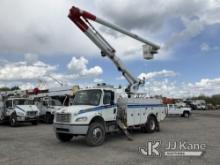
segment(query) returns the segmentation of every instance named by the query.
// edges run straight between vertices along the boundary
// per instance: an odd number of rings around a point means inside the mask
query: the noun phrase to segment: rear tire
[[[73,137],[73,135],[71,134],[57,133],[56,132],[56,136],[58,140],[62,142],[66,142],[70,141]]]
[[[88,145],[93,146],[97,146],[102,145],[105,139],[105,135],[106,135],[105,129],[103,124],[98,122],[93,122],[95,123],[92,123],[89,127],[86,137],[86,141]]]
[[[190,114],[190,113],[186,111],[183,113],[183,117],[188,118],[189,118]]]
[[[10,123],[11,128],[12,127],[16,127],[17,125],[17,117],[16,113],[12,113],[14,114],[11,114],[9,121]]]
[[[142,130],[144,130],[144,132],[151,133],[156,132],[154,131],[159,131],[159,125],[155,117],[153,116],[149,116],[148,120],[147,121],[147,122],[143,128],[142,126]]]

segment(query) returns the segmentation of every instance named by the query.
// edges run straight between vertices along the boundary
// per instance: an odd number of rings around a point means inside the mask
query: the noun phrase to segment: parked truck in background
[[[34,103],[32,99],[24,98],[20,97],[18,98],[10,97],[12,98],[8,98],[5,100],[1,100],[0,114],[0,118],[1,122],[9,122],[12,127],[16,126],[19,124],[17,123],[25,122],[29,122],[33,124],[33,125],[37,125],[38,124],[39,114],[39,110],[35,104],[34,106]]]
[[[74,94],[79,88],[80,87],[75,85],[71,87],[69,86],[65,86],[54,88],[48,89],[47,92],[36,94],[29,96],[29,97],[33,98],[36,105],[40,111],[40,120],[49,124],[52,124],[53,122],[55,112],[62,108],[62,107],[70,105],[74,96]]]
[[[64,95],[62,96],[54,96],[38,98],[35,98],[35,103],[38,108],[39,108],[40,112],[40,120],[45,122],[49,124],[52,124],[54,119],[54,116],[55,112],[66,106],[70,105],[72,101],[72,96]]]
[[[192,110],[206,110],[207,109],[207,105],[205,100],[190,100],[189,102],[188,100],[190,107],[191,105]]]
[[[59,100],[51,98],[52,97],[42,97],[44,98],[39,98],[37,101],[35,98],[35,105],[39,108],[40,112],[40,120],[45,122],[49,124],[53,123],[54,115],[55,112],[59,110],[59,109],[63,107],[63,105]]]
[[[178,116],[189,118],[191,114],[191,108],[187,106],[179,106],[175,104],[168,104],[167,107],[167,114],[170,115],[180,115]]]

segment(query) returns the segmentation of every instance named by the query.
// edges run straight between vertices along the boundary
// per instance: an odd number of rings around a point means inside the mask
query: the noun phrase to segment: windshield
[[[51,99],[49,103],[49,105],[54,106],[62,106],[62,102],[59,100],[55,99]]]
[[[100,91],[102,90],[82,90],[84,91],[79,91],[77,92],[73,101],[73,105],[99,105],[102,92]]]
[[[34,105],[34,101],[33,100],[25,99],[15,99],[14,101],[13,99],[14,105]]]

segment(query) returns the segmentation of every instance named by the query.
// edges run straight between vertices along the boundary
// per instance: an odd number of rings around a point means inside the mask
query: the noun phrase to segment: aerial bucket
[[[143,45],[143,55],[144,59],[149,60],[153,59],[154,55],[154,51],[151,46],[147,45]]]

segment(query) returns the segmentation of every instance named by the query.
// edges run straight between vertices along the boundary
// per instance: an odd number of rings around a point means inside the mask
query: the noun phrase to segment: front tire
[[[13,114],[11,114],[9,122],[10,122],[10,126],[12,127],[16,127],[17,125],[17,116],[14,112]]]
[[[32,121],[31,124],[34,125],[38,125],[38,120],[34,120],[36,121]]]
[[[102,145],[105,139],[105,135],[106,135],[105,129],[103,124],[98,122],[93,122],[95,123],[92,123],[89,127],[86,137],[86,141],[88,145],[93,146],[97,146]]]
[[[71,134],[60,133],[56,133],[56,136],[58,140],[62,142],[66,142],[70,141],[73,137],[73,135]]]
[[[46,123],[48,124],[52,124],[53,122],[53,118],[52,114],[48,113],[46,113]]]

